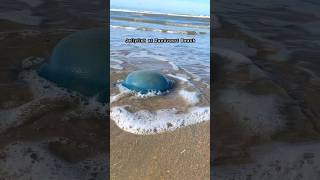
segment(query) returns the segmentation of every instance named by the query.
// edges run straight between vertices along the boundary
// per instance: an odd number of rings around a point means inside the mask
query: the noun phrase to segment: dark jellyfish
[[[109,102],[109,69],[108,64],[109,58],[107,55],[107,33],[106,29],[100,28],[92,28],[94,29],[82,30],[74,33],[60,40],[54,49],[48,63],[43,65],[38,72],[39,75],[55,83],[59,86],[78,92],[83,95],[88,97],[97,96],[100,102]]]
[[[142,70],[138,71],[135,71],[129,74],[125,80],[122,84],[122,85],[131,90],[145,94],[152,91],[157,92],[165,92],[173,87],[173,82],[162,74],[156,71]]]

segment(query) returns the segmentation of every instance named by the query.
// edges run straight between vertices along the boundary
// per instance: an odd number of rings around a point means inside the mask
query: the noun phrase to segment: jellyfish
[[[54,49],[49,59],[49,62],[45,64],[38,70],[38,74],[48,80],[53,82],[59,86],[63,87],[69,90],[75,91],[87,97],[97,96],[100,102],[109,102],[109,87],[108,89],[109,81],[109,72],[107,50],[107,31],[102,28],[91,28],[93,29],[82,30],[74,33],[60,40]]]
[[[145,94],[149,92],[165,92],[172,88],[173,86],[173,81],[172,81],[159,72],[150,70],[139,70],[130,73],[122,84],[125,87],[131,90],[138,92],[142,94]]]

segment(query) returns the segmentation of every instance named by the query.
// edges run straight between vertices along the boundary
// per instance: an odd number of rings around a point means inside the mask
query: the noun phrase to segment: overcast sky
[[[166,13],[192,14],[195,15],[209,15],[210,13],[210,0],[111,0],[111,8],[114,9],[120,9],[137,10],[150,11]]]

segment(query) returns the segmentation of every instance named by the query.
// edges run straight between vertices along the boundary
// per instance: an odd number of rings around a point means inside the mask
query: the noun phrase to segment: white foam
[[[20,73],[19,78],[27,83],[29,87],[33,93],[35,99],[44,98],[51,98],[51,99],[59,97],[66,97],[70,95],[70,93],[69,93],[63,88],[58,87],[54,84],[39,76],[35,70],[31,70],[29,71],[24,71]]]
[[[14,108],[8,109],[0,110],[0,115],[1,119],[0,124],[0,132],[3,132],[9,128],[19,126],[27,120],[34,115],[43,113],[55,107],[56,104],[61,102],[72,103],[75,99],[79,100],[79,94],[75,92],[68,92],[66,89],[59,87],[43,78],[39,76],[35,70],[28,70],[20,73],[19,75],[19,79],[26,82],[33,95],[33,99],[30,101],[20,106]],[[90,115],[94,114],[100,116],[106,116],[107,105],[97,102],[96,97],[88,99],[86,103],[83,102],[87,100],[82,101],[79,108],[84,115]],[[26,62],[33,62],[32,58],[27,58]],[[28,68],[30,63],[26,63]],[[33,61],[37,61],[36,57]],[[33,63],[30,64],[33,65]]]
[[[150,91],[144,94],[140,93],[141,92],[136,92],[127,88],[120,84],[122,83],[120,81],[118,85],[117,83],[118,90],[121,91],[117,94],[110,96],[110,103],[112,103],[120,100],[121,99],[130,95],[132,95],[136,98],[142,99],[166,94],[167,93],[169,93],[169,91],[162,92],[158,91]]]
[[[114,62],[118,64],[123,64],[125,62],[123,61],[119,60],[112,58],[111,57],[111,62]]]
[[[194,81],[201,81],[202,79],[200,76],[193,74]],[[206,83],[205,83],[205,84],[209,85]]]
[[[137,28],[136,27],[122,26],[114,25],[110,25],[111,28],[118,29],[132,30],[137,30]]]
[[[199,94],[200,93],[196,92],[187,91],[183,89],[179,91],[179,95],[190,105],[194,105],[198,103],[200,101],[199,98]]]
[[[200,76],[193,73],[184,68],[182,68],[184,71],[192,77],[194,81],[201,81],[202,79]],[[177,74],[178,76],[180,75],[178,74]],[[183,77],[185,76],[180,76]]]
[[[167,74],[167,76],[171,77],[184,82],[189,82],[189,80],[185,77],[171,74]]]
[[[121,93],[114,95],[110,96],[110,101],[111,105],[112,103],[117,101],[121,99],[123,96],[124,98],[124,94],[122,93]]]
[[[175,23],[166,22],[165,24],[168,25],[173,26],[184,27],[199,28],[203,28],[207,29],[211,27],[210,26],[204,25],[199,25],[189,24]]]
[[[35,71],[25,71],[20,74],[20,79],[26,82],[29,86],[29,87],[33,94],[33,100],[26,103],[20,106],[10,109],[0,110],[0,116],[2,119],[0,122],[0,132],[4,131],[10,127],[17,126],[21,124],[31,116],[31,114],[36,114],[42,111],[50,108],[55,101],[59,101],[63,100],[67,101],[70,100],[70,96],[71,94],[64,90],[55,86],[51,83],[38,76]],[[41,99],[46,99],[46,103],[42,102],[41,103]]]
[[[209,19],[210,17],[211,16],[203,15],[197,15],[181,14],[168,13],[164,13],[149,11],[139,11],[124,9],[120,9],[112,8],[114,9],[110,9],[110,11],[121,12],[139,13],[144,14],[152,14],[159,15],[176,16],[187,17],[200,18]]]
[[[171,61],[168,62],[176,72],[177,71],[180,69],[176,64]]]
[[[152,57],[160,61],[167,62],[169,61],[165,56],[159,55],[152,55]]]
[[[148,57],[149,57],[150,53],[150,52],[143,50],[141,51],[135,52],[137,51],[133,52],[131,52],[126,56],[129,57],[136,58],[140,58],[143,57],[141,58]],[[155,58],[159,56],[154,55],[153,57]]]
[[[188,80],[190,80],[190,77],[188,75],[180,73],[177,73],[176,76],[182,77]]]
[[[118,85],[117,83],[118,90],[121,92],[118,94],[110,96],[110,103],[116,102],[117,101],[121,99],[122,98],[134,93],[134,92],[121,85],[121,83],[119,83]]]
[[[140,93],[141,92],[136,93],[136,97],[141,98],[147,98],[156,96],[163,95],[169,92],[169,91],[164,92],[156,91],[150,91],[144,94]]]
[[[160,29],[145,27],[134,27],[130,26],[116,25],[110,25],[111,28],[116,29],[123,29],[132,31],[132,30],[149,31],[159,32],[163,33],[176,34],[184,34],[188,35],[192,32],[191,31],[175,30]],[[193,31],[192,33],[197,34],[206,34],[206,32],[197,32]],[[183,25],[181,24],[178,26],[187,26],[187,25]],[[189,26],[193,26],[191,25],[189,25]],[[171,24],[166,24],[169,25]],[[177,23],[176,25],[178,25]]]
[[[45,59],[44,58],[36,57],[31,57],[33,56],[29,57],[23,60],[22,63],[22,67],[23,69],[27,69],[33,67],[33,66],[41,64]]]
[[[130,112],[123,106],[121,107],[112,107],[110,115],[111,119],[116,123],[118,127],[128,132],[141,135],[155,134],[164,132],[168,131],[172,131],[178,128],[195,124],[202,122],[209,121],[210,119],[210,107],[195,107],[189,108],[188,112],[184,113],[179,113],[174,109],[164,109],[153,112],[142,110],[134,113]]]
[[[123,70],[124,69],[121,65],[117,64],[115,65],[110,65],[110,68],[118,70]]]

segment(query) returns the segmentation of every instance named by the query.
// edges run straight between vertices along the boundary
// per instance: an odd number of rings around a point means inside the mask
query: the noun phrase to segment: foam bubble
[[[184,17],[201,18],[207,19],[211,17],[210,16],[204,15],[198,15],[182,14],[166,13],[155,12],[151,11],[136,11],[124,9],[118,9],[114,8],[116,9],[110,9],[110,11],[128,12],[134,13],[149,14],[162,15],[173,16]]]
[[[189,82],[189,80],[185,77],[171,74],[166,74],[171,77],[179,80],[185,82]]]
[[[119,70],[123,70],[124,69],[121,65],[117,64],[115,65],[111,65],[109,66],[113,69]]]
[[[166,57],[162,56],[157,56],[153,55],[155,56],[151,56],[156,59],[164,62],[168,62],[169,61]]]
[[[120,93],[115,95],[110,96],[110,103],[116,102],[117,101],[124,97],[133,93],[134,92],[125,87],[121,85],[121,83],[120,83],[118,84],[117,85],[118,89]]]
[[[112,107],[110,115],[111,119],[116,123],[118,127],[128,132],[141,135],[155,134],[164,132],[168,131],[172,131],[178,128],[195,124],[202,122],[209,121],[210,119],[210,107],[195,107],[189,108],[188,112],[184,113],[179,113],[174,109],[163,109],[153,112],[142,110],[133,113],[128,111],[124,106],[121,107]]]
[[[178,71],[180,68],[174,63],[170,61],[168,63],[171,65],[174,70]]]
[[[30,117],[34,114],[37,114],[44,111],[54,107],[54,103],[65,101],[71,101],[71,94],[61,88],[56,87],[56,86],[40,77],[39,77],[35,71],[31,70],[32,71],[23,71],[19,76],[19,78],[27,83],[33,95],[33,100],[30,101],[20,106],[10,109],[0,110],[0,117],[2,117],[2,121],[0,121],[0,132],[12,127],[17,126],[21,124]],[[46,101],[40,101],[45,100]]]
[[[194,105],[198,103],[200,101],[199,98],[199,93],[197,92],[193,92],[187,91],[183,89],[179,91],[179,95],[190,105]]]
[[[200,76],[193,73],[184,68],[182,68],[183,70],[184,71],[192,77],[194,81],[201,81],[202,79]],[[203,83],[205,83],[204,81]]]
[[[89,116],[107,116],[107,104],[102,104],[97,101],[97,97],[87,98],[87,99],[83,97],[79,94],[75,92],[70,92],[63,88],[59,87],[43,78],[39,76],[35,70],[24,70],[19,75],[19,79],[26,82],[33,95],[33,99],[30,101],[20,106],[14,108],[8,109],[0,110],[0,117],[2,117],[0,124],[0,132],[3,132],[9,128],[18,126],[25,122],[33,116],[45,112],[49,111],[60,105],[63,103],[72,103],[76,101],[80,101],[80,105],[77,112],[79,117],[84,115]],[[25,60],[28,67],[35,64],[30,62],[38,62],[38,60],[43,58],[36,59],[28,58]]]
[[[23,69],[27,69],[33,67],[33,66],[41,64],[45,59],[44,58],[36,57],[31,57],[33,56],[29,57],[23,60],[22,63],[22,67]]]
[[[124,26],[110,25],[111,28],[119,29],[132,30],[137,30],[137,28],[135,27]]]
[[[172,34],[178,34],[195,35],[205,34],[207,33],[202,31],[198,32],[194,31],[175,30],[161,29],[146,27],[137,27],[118,25],[110,25],[111,28],[116,29],[122,29],[132,31],[132,30],[149,31],[165,33]],[[188,24],[180,24],[170,23],[166,23],[167,26],[174,26],[199,28],[207,28],[210,26],[203,26]],[[133,21],[137,22],[145,22],[142,20],[134,19]]]
[[[123,61],[112,58],[111,61],[112,62],[114,62],[118,64],[123,64],[125,62]]]

